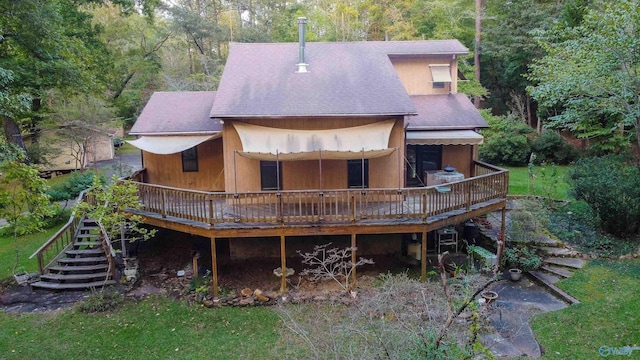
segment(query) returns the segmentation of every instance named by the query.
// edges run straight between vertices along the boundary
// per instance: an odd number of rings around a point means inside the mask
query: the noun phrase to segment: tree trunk
[[[3,115],[3,127],[6,139],[9,144],[13,144],[24,150],[25,154],[25,163],[30,165],[30,161],[27,155],[27,151],[19,128],[16,122],[11,118]]]

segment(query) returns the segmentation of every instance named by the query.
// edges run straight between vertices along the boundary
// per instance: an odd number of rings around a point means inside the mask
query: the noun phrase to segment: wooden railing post
[[[213,200],[209,194],[208,198],[209,212],[209,217],[208,215],[209,220],[209,224],[213,226],[215,222],[213,202]]]
[[[319,207],[318,212],[319,220],[324,220],[325,212],[325,201],[324,194],[323,192],[319,192],[318,195],[318,201]]]
[[[166,191],[165,189],[161,189],[161,212],[162,218],[166,218],[166,214],[165,195]]]
[[[465,184],[466,188],[466,208],[468,212],[471,208],[471,197],[472,199],[471,192],[471,183],[467,183]]]
[[[422,211],[423,219],[426,223],[427,215],[427,193],[425,189],[425,192],[422,193]]]
[[[277,201],[276,214],[276,220],[282,224],[284,224],[284,218],[283,214],[284,210],[282,193],[278,192],[276,194]]]
[[[355,194],[353,193],[351,193],[351,197],[350,201],[351,205],[351,212],[350,217],[351,215],[351,222],[355,222],[356,218],[356,209],[355,198]]]

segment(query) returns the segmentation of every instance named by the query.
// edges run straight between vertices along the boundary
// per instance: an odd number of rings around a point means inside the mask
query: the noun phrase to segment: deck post
[[[502,207],[501,218],[501,226],[500,235],[498,239],[497,250],[498,254],[497,255],[497,266],[500,267],[502,257],[506,241],[506,231],[505,233],[506,225],[506,201],[505,204],[503,208]]]
[[[285,234],[281,234],[280,237],[281,262],[282,275],[281,278],[280,293],[285,293],[287,289],[286,282],[287,275],[286,260]]]
[[[218,272],[217,265],[216,244],[216,240],[213,236],[210,238],[211,244],[212,267],[212,294],[213,298],[217,298],[218,296]]]
[[[424,229],[422,233],[421,258],[421,278],[422,282],[426,282],[427,278],[427,270],[426,272],[427,266],[427,233],[426,228]]]
[[[356,280],[356,260],[357,262],[356,256],[357,247],[356,238],[356,234],[352,232],[351,237],[351,263],[352,269],[351,276],[350,289],[348,290],[352,290],[355,288]]]

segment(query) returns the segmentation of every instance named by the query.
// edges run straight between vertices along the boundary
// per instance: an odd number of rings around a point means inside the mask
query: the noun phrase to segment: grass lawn
[[[562,310],[539,315],[532,322],[532,327],[538,340],[544,349],[545,359],[593,359],[600,358],[599,349],[603,346],[614,348],[640,345],[640,277],[640,259],[633,260],[594,260],[570,278],[556,284],[579,299],[581,303]],[[640,357],[640,349],[632,352],[630,359]],[[616,355],[615,357],[627,358],[629,357]]]
[[[15,315],[0,314],[0,349],[3,349],[0,358],[7,359],[112,359],[264,359],[275,358],[273,347],[278,338],[279,318],[273,310],[264,307],[208,309],[200,306],[190,306],[180,302],[164,298],[153,297],[137,303],[128,303],[121,309],[103,314],[86,314],[73,310],[46,313]]]
[[[548,196],[549,193],[553,199],[568,199],[569,186],[565,180],[565,175],[570,166],[535,166],[533,170],[536,175],[535,182],[535,190],[527,167],[505,167],[509,172],[509,189],[508,191],[510,195],[527,195]]]
[[[31,272],[37,271],[37,259],[28,260],[28,258],[34,252],[45,242],[64,224],[69,220],[65,219],[53,227],[30,235],[22,236],[18,238],[19,254],[19,266],[24,267],[26,271]],[[0,236],[0,280],[13,275],[12,271],[15,259],[15,251],[12,233]]]

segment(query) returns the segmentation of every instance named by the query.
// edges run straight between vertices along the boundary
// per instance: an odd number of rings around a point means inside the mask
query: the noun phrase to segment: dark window
[[[354,188],[369,187],[369,178],[368,159],[364,159],[364,180],[363,177],[363,160],[348,160],[348,188]]]
[[[425,178],[427,172],[432,172],[441,169],[442,163],[442,157],[443,145],[407,145],[406,153],[407,163],[406,176],[407,178],[407,186],[421,186],[426,184]]]
[[[439,89],[443,89],[445,87],[445,83],[443,82],[433,82],[433,88]]]
[[[187,150],[181,152],[182,160],[182,164],[183,172],[198,172],[198,162],[197,147],[193,147]]]
[[[260,161],[260,167],[261,189],[267,191],[278,190],[282,189],[282,163],[279,164],[275,161]]]

